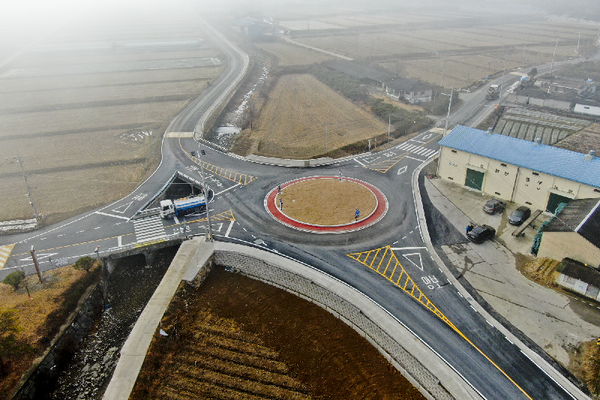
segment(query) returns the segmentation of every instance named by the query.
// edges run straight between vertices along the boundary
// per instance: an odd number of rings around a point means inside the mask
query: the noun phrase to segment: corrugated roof
[[[450,132],[438,143],[442,146],[464,151],[533,170],[573,181],[600,188],[600,158],[594,157],[589,161],[584,160],[585,155],[580,153],[541,144],[537,145],[533,142],[498,134],[489,134],[484,131],[459,125]]]

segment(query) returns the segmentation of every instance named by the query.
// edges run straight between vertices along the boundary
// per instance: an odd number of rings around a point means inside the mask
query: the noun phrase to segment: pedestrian
[[[359,219],[360,213],[359,209],[357,208],[356,207],[355,214],[355,220],[357,221]]]
[[[472,230],[474,226],[473,227],[473,223],[469,223],[466,228],[466,232],[467,234]]]
[[[278,194],[282,193],[281,192],[281,185],[278,185]]]
[[[279,202],[280,200],[280,210],[282,210],[283,206],[283,201],[280,197]]]

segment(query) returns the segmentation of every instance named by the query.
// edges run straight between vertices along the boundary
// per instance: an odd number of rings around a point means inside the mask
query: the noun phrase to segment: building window
[[[599,193],[600,193],[600,189],[594,189],[594,192]]]
[[[503,167],[507,167],[507,164],[503,163],[499,164]]]
[[[533,175],[539,176],[539,173],[535,172],[532,172]]]
[[[531,202],[525,202],[525,204],[529,205],[533,205],[532,204]]]
[[[457,153],[457,151],[455,150],[451,150],[452,153]]]
[[[453,180],[453,178],[452,177],[448,177],[449,180]]]
[[[497,192],[495,192],[496,195],[501,196],[501,193]]]

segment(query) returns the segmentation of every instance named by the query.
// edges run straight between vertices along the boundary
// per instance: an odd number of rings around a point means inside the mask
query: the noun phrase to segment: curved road
[[[34,244],[42,270],[72,262],[84,255],[93,255],[97,245],[99,256],[143,242],[185,233],[204,233],[206,224],[200,215],[166,222],[155,215],[131,220],[135,213],[157,193],[177,169],[199,180],[199,161],[190,155],[200,147],[205,151],[202,160],[208,184],[215,192],[215,201],[211,204],[212,228],[217,240],[230,240],[279,252],[307,263],[355,287],[372,298],[407,326],[486,399],[560,399],[583,398],[578,394],[570,394],[479,314],[448,280],[434,260],[423,241],[413,198],[412,173],[437,153],[440,134],[426,132],[384,151],[359,155],[318,168],[288,168],[251,163],[197,142],[192,137],[194,132],[201,131],[206,117],[213,109],[237,84],[248,64],[248,57],[221,35],[209,28],[214,39],[228,56],[228,68],[202,96],[191,103],[171,123],[163,141],[161,163],[158,169],[129,196],[91,212],[35,232],[0,238],[2,244],[15,244],[7,265],[0,273],[0,280],[19,265],[33,272],[29,249]],[[339,176],[340,171],[343,175],[369,182],[384,193],[390,205],[387,215],[375,225],[357,232],[331,235],[317,235],[292,229],[275,221],[264,208],[264,199],[267,193],[279,184],[296,178],[317,175]],[[401,262],[405,272],[456,329],[430,311],[404,291],[393,272],[376,267],[390,262],[384,254]],[[481,116],[480,110],[494,103],[481,101],[485,87],[451,117],[451,124]]]

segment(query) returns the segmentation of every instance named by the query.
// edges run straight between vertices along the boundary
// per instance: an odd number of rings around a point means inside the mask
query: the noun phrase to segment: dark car
[[[506,206],[506,203],[502,201],[494,199],[491,199],[486,202],[483,207],[483,211],[490,214],[500,213],[503,212]]]
[[[491,239],[495,236],[495,230],[493,227],[483,224],[485,225],[475,225],[468,231],[466,235],[469,240],[475,243],[482,243],[486,240]]]
[[[524,222],[529,218],[531,214],[531,210],[528,207],[522,206],[518,208],[508,217],[508,222],[513,225],[520,225]]]

